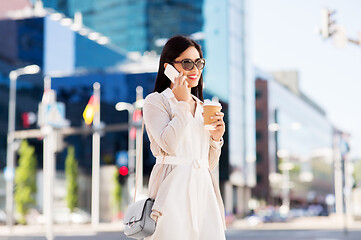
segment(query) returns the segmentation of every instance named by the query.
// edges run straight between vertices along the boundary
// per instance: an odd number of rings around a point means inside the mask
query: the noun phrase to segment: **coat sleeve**
[[[218,142],[211,139],[213,138],[210,138],[209,158],[209,167],[212,172],[216,167],[219,161],[219,159],[221,152],[221,147],[222,147],[224,143],[223,138],[220,138],[222,139]]]
[[[179,144],[181,139],[184,137],[185,133],[184,129],[188,124],[190,120],[189,116],[190,108],[188,103],[181,101],[176,103],[171,115],[169,114],[170,108],[167,112],[167,107],[164,103],[164,101],[159,93],[152,93],[146,97],[143,108],[143,115],[145,124],[148,132],[154,139],[161,149],[162,148],[167,154],[174,154]]]

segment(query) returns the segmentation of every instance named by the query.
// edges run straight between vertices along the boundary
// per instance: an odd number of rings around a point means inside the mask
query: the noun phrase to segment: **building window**
[[[262,133],[260,131],[256,131],[256,141],[258,141],[262,140]]]
[[[258,164],[262,163],[263,159],[262,153],[258,152],[256,154],[256,163]]]
[[[261,90],[257,89],[255,91],[255,97],[256,99],[260,98],[262,94],[261,95]]]
[[[255,115],[256,119],[257,120],[261,120],[262,118],[262,111],[258,110],[256,110],[256,117]]]
[[[257,180],[257,184],[261,183],[263,179],[263,176],[261,174],[257,174],[257,178],[256,176]]]

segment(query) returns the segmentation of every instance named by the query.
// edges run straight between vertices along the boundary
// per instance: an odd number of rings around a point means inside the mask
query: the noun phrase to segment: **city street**
[[[291,221],[282,223],[274,223],[260,224],[256,226],[250,226],[244,219],[237,220],[230,224],[226,233],[227,240],[318,240],[361,240],[361,222],[349,221],[347,227],[347,232],[344,231],[342,219],[332,216],[327,217],[307,217],[295,219]],[[54,232],[55,240],[131,240],[122,233],[123,226],[120,221],[115,223],[100,223],[97,227],[93,227],[89,224],[75,225],[54,225]],[[11,233],[6,226],[0,226],[0,240],[46,240],[44,227],[39,225],[31,226],[23,226],[15,225]]]
[[[338,230],[329,231],[331,230],[228,230],[227,233],[227,240],[295,240],[359,240],[361,235],[361,230],[355,230],[349,231],[347,235],[344,234],[343,231]],[[91,234],[93,233],[79,235],[75,236],[58,236],[54,239],[59,240],[123,240],[127,240],[131,238],[125,237],[123,233],[119,232],[101,232],[103,233]],[[19,237],[0,237],[1,240],[43,240],[47,239],[43,236],[23,236]]]

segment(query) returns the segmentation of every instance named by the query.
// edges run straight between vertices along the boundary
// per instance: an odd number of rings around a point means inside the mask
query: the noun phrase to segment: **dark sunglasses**
[[[170,63],[181,63],[182,66],[184,70],[189,71],[190,71],[196,66],[198,70],[202,70],[205,66],[205,59],[201,58],[199,58],[194,62],[193,60],[189,59],[184,59],[181,61],[174,61]]]

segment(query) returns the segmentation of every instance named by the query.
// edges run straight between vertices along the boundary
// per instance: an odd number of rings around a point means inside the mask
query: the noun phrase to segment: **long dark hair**
[[[189,38],[182,36],[178,35],[169,39],[165,45],[162,51],[160,58],[159,67],[156,79],[155,87],[153,91],[160,93],[170,86],[171,82],[168,78],[164,73],[165,68],[164,67],[164,63],[169,63],[173,61],[183,52],[187,49],[192,46],[196,48],[199,53],[201,59],[203,55],[200,45],[193,40]],[[203,73],[199,80],[198,85],[191,89],[191,93],[202,101],[203,101]]]

